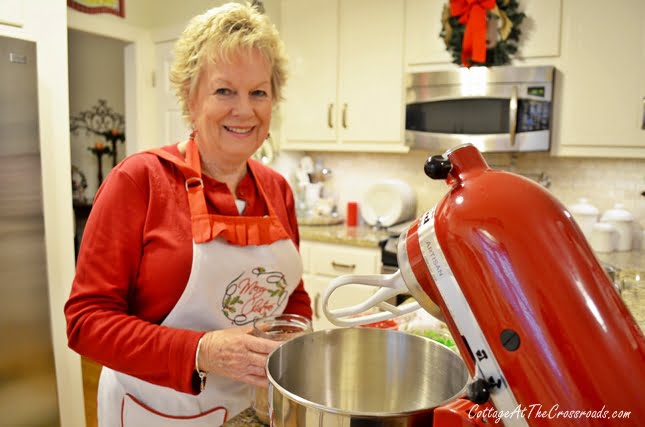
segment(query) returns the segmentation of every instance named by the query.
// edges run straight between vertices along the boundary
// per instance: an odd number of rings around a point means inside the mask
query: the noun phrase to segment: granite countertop
[[[258,420],[252,407],[249,407],[220,426],[222,427],[269,427]]]
[[[378,247],[379,243],[390,236],[387,230],[381,229],[376,229],[373,227],[363,225],[351,227],[343,224],[333,225],[301,225],[299,227],[300,239],[306,240],[366,247]]]
[[[632,271],[641,272],[641,275],[645,274],[645,249],[624,252],[598,253],[596,255],[599,260],[611,265],[624,272]]]
[[[307,225],[299,224],[300,239],[306,240],[366,247],[378,247],[379,243],[387,238],[391,235],[386,229],[376,229],[370,226],[362,225],[354,227],[350,227],[343,224],[327,225]],[[645,249],[626,252],[597,253],[598,260],[611,265],[624,272],[640,272],[642,278],[645,274]]]
[[[611,265],[617,269],[616,280],[615,282],[618,288],[623,301],[634,317],[641,329],[645,330],[645,250],[641,249],[636,251],[624,252],[598,253],[597,256],[600,261]]]

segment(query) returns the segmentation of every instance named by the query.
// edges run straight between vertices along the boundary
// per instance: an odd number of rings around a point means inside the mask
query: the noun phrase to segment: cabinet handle
[[[327,123],[329,128],[332,129],[333,129],[333,108],[334,104],[332,103],[331,102],[328,106],[327,117]]]
[[[320,304],[320,293],[317,293],[314,298],[314,316],[316,320],[320,319],[319,302]]]
[[[511,147],[515,145],[517,125],[517,120],[518,98],[518,91],[517,86],[513,86],[512,89],[511,98],[509,102],[509,125],[510,143]]]
[[[641,128],[645,130],[645,98],[644,96],[642,100],[643,114]]]
[[[332,261],[331,264],[334,268],[339,269],[353,270],[356,268],[356,264],[349,264],[339,263],[335,261]]]
[[[348,104],[346,103],[343,104],[342,117],[342,127],[345,129],[347,129],[347,116]]]

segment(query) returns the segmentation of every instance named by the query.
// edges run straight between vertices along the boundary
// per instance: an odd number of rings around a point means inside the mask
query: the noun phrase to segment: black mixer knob
[[[472,383],[468,384],[466,393],[469,400],[477,404],[484,404],[489,400],[490,396],[490,385],[488,381],[481,378],[477,378]]]
[[[424,170],[427,176],[433,179],[446,179],[452,167],[451,163],[449,159],[445,158],[441,155],[434,155],[429,158],[426,162],[424,166]]]

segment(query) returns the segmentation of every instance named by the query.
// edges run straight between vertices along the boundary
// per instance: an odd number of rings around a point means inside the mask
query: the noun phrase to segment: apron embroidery
[[[227,285],[222,305],[222,313],[236,325],[244,325],[250,323],[257,317],[264,317],[275,313],[277,309],[281,308],[288,297],[288,285],[284,273],[277,271],[268,271],[263,267],[257,267],[248,272],[243,272]]]

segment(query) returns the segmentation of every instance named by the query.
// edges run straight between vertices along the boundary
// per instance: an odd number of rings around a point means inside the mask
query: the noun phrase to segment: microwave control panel
[[[547,101],[528,99],[518,99],[517,128],[517,132],[528,132],[533,131],[548,130],[550,126],[551,107],[551,103]]]

